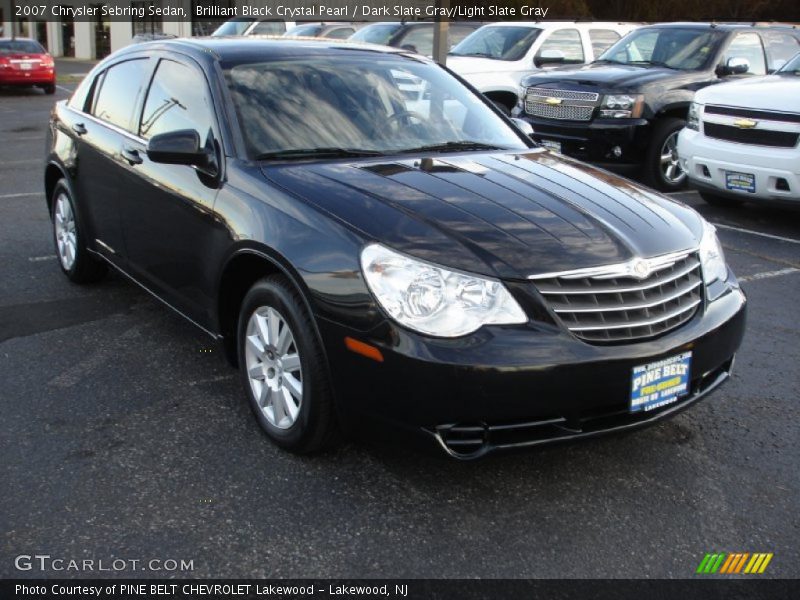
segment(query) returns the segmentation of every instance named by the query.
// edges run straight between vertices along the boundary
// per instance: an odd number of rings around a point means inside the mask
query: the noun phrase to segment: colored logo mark
[[[763,574],[773,557],[773,553],[706,553],[695,573],[702,574]]]

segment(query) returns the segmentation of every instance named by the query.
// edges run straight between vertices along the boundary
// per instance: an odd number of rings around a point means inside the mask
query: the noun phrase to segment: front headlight
[[[637,94],[614,94],[604,96],[600,107],[599,116],[602,118],[638,118],[642,116],[644,104],[644,96]]]
[[[692,130],[699,131],[700,114],[702,111],[702,106],[696,102],[692,102],[689,107],[686,124],[687,128]]]
[[[715,281],[720,280],[725,280],[727,277],[727,268],[722,247],[716,234],[716,229],[712,225],[703,219],[703,233],[700,245],[699,251],[704,281],[707,286]]]
[[[403,255],[378,244],[370,244],[363,249],[361,255],[361,266],[369,288],[385,311],[400,324],[424,334],[441,337],[456,337],[468,334],[487,324],[523,324],[528,320],[524,312],[504,286],[498,281],[469,274],[452,271]]]

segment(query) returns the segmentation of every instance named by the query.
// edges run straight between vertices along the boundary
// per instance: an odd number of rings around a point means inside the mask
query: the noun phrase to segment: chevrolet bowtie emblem
[[[550,105],[558,105],[562,103],[562,99],[553,97],[550,97],[546,98],[545,102]]]
[[[748,119],[740,119],[735,121],[734,120],[734,125],[739,128],[746,129],[750,129],[756,126],[758,122]]]

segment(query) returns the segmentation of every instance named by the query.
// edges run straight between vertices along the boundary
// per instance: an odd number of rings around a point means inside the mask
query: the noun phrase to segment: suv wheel
[[[338,431],[324,356],[309,315],[300,296],[281,276],[271,276],[258,281],[245,296],[239,318],[237,344],[242,381],[252,409],[260,425],[273,442],[285,449],[298,453],[310,453],[328,447],[336,440]]]
[[[685,187],[687,180],[687,176],[679,160],[677,150],[678,134],[685,125],[685,120],[677,118],[665,118],[657,121],[654,127],[651,142],[648,149],[645,167],[645,174],[650,184],[656,189],[667,192],[678,191]]]
[[[79,226],[74,202],[65,181],[61,179],[55,186],[52,199],[52,211],[53,231],[56,253],[61,267],[66,276],[75,283],[89,283],[101,279],[107,272],[106,264],[92,256],[86,247],[83,233]]]

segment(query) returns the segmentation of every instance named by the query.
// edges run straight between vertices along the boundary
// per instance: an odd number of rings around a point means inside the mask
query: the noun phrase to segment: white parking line
[[[800,269],[794,268],[786,268],[786,269],[764,272],[738,278],[740,282],[745,282],[777,277],[800,272]]]
[[[27,259],[31,262],[39,262],[51,260],[58,258],[54,255],[48,255],[46,256],[30,257]]]
[[[25,197],[43,196],[45,194],[42,192],[26,192],[22,193],[0,194],[0,199],[5,199]]]
[[[60,85],[56,85],[57,89],[59,89],[70,94],[74,91],[72,90],[64,87]]]
[[[38,164],[43,165],[44,163],[43,159],[25,159],[27,160],[3,161],[0,165],[1,166],[23,165],[26,164]]]
[[[785,242],[800,244],[800,240],[792,238],[770,234],[751,230],[727,225],[718,223],[711,223],[716,227],[720,228],[763,237]]]
[[[20,193],[4,194],[0,195],[0,199],[8,199],[12,198],[27,197],[42,196],[45,194],[42,192],[23,192],[25,193]]]

